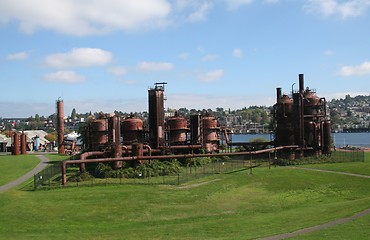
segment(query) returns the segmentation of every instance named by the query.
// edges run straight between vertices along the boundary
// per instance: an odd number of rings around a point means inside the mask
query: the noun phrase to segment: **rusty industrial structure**
[[[120,116],[103,114],[98,118],[93,120],[84,128],[83,135],[85,149],[78,160],[71,160],[63,161],[62,166],[63,185],[66,185],[66,165],[71,164],[79,164],[81,172],[85,171],[85,163],[110,162],[115,169],[122,168],[122,161],[135,161],[138,165],[145,160],[218,156],[253,155],[273,152],[283,158],[294,159],[309,155],[318,155],[330,153],[331,134],[330,121],[327,117],[325,98],[318,97],[315,91],[308,88],[304,89],[304,76],[299,74],[299,90],[292,90],[291,95],[283,95],[281,88],[277,88],[277,98],[273,113],[275,126],[273,130],[275,138],[272,142],[261,143],[236,143],[231,141],[229,137],[230,130],[220,126],[216,118],[208,114],[202,115],[196,114],[187,119],[177,114],[166,119],[164,114],[165,88],[165,83],[156,83],[154,87],[148,90],[148,104],[149,112],[148,123],[144,124],[143,120],[132,115],[126,118]],[[64,107],[62,101],[57,101],[59,154],[63,152],[63,127]],[[225,140],[227,145],[252,146],[241,152],[229,151],[220,151],[221,138]],[[263,146],[258,151],[254,149],[255,144]]]
[[[58,148],[58,152],[59,154],[63,154],[65,153],[64,148],[64,101],[59,98],[56,103],[57,113],[57,130]]]
[[[331,123],[326,111],[326,100],[317,96],[315,91],[308,88],[304,89],[304,75],[299,73],[299,89],[294,92],[293,88],[290,96],[283,94],[281,88],[277,88],[277,101],[274,107],[274,118],[276,122],[275,139],[275,146],[297,145],[300,147],[295,151],[281,152],[281,157],[292,159],[308,156],[326,154],[330,153],[331,137]]]
[[[23,155],[27,154],[27,148],[26,135],[24,132],[20,133],[15,131],[15,132],[12,133],[12,155],[18,155],[22,154]]]

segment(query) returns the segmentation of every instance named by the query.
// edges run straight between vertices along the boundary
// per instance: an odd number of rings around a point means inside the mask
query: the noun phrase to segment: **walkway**
[[[46,167],[48,162],[49,162],[49,159],[42,155],[36,155],[41,161],[36,167],[29,172],[15,180],[4,185],[0,186],[0,193],[4,192],[24,182],[38,173]]]
[[[369,208],[353,215],[349,217],[336,219],[327,223],[322,224],[315,226],[302,229],[293,232],[281,234],[263,238],[260,238],[260,240],[279,240],[298,236],[304,234],[306,234],[317,231],[332,227],[337,225],[346,223],[364,216],[370,214],[370,208]],[[370,176],[366,175],[356,174],[352,173],[342,172],[327,170],[316,169],[312,168],[296,167],[288,167],[291,168],[304,170],[315,171],[345,175],[364,178],[370,178]]]

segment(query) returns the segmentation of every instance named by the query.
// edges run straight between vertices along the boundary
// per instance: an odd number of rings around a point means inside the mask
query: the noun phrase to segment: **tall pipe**
[[[164,83],[156,83],[155,88],[148,89],[149,121],[149,136],[150,144],[152,148],[159,148],[159,146],[163,146],[165,141],[164,134],[164,129],[165,131],[164,124]]]
[[[92,152],[85,152],[80,155],[80,160],[85,160],[89,157],[94,156],[101,156],[105,154],[106,153],[98,151],[94,151]],[[86,170],[85,163],[80,163],[80,171],[81,173],[85,171]]]
[[[281,99],[282,93],[282,88],[276,88],[276,90],[277,96],[276,94],[277,98],[277,101],[275,102],[279,102],[280,97]]]
[[[16,132],[14,132],[13,139],[13,155],[20,155],[20,135]]]
[[[117,158],[122,156],[122,145],[120,140],[121,138],[121,134],[120,129],[121,131],[120,122],[120,116],[115,115],[110,119],[111,125],[110,133],[112,142],[112,157]],[[114,162],[114,168],[117,169],[122,167],[122,162],[120,161],[116,161],[118,162]]]
[[[299,74],[299,92],[302,93],[304,92],[304,74]]]
[[[64,144],[64,104],[63,100],[59,98],[57,101],[57,126],[58,144],[58,152],[59,154],[63,154],[65,153]]]
[[[27,154],[27,147],[26,134],[23,132],[22,131],[21,138],[21,154],[23,155]]]
[[[66,165],[71,164],[99,163],[105,162],[120,161],[135,161],[146,160],[161,159],[184,158],[204,157],[223,156],[235,156],[250,155],[254,155],[263,153],[274,152],[281,150],[288,149],[295,149],[299,147],[296,145],[289,146],[284,146],[267,149],[255,151],[242,152],[222,153],[195,154],[164,155],[156,156],[145,156],[143,155],[127,157],[111,158],[90,159],[72,160],[68,160],[62,161],[62,185],[66,185]]]

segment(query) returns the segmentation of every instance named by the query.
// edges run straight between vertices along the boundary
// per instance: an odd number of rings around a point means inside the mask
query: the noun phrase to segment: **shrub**
[[[102,163],[99,163],[96,167],[94,171],[94,176],[100,178],[105,178],[112,177],[114,174],[112,169],[110,165]]]

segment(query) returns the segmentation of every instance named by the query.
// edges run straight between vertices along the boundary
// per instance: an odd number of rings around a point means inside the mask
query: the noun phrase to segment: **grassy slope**
[[[0,156],[0,185],[3,185],[11,181],[16,179],[21,176],[33,169],[40,161],[35,155],[19,155],[17,156],[8,155],[4,156]]]
[[[26,191],[12,190],[0,195],[0,239],[51,239],[79,239],[83,238],[88,239],[250,239],[292,231],[302,228],[327,222],[336,218],[348,216],[370,207],[369,203],[370,197],[369,179],[323,173],[297,170],[280,167],[270,169],[264,168],[256,168],[253,175],[249,175],[245,172],[215,175],[202,181],[221,179],[208,184],[193,188],[182,188],[167,186],[124,185],[71,188],[47,191]]]
[[[330,228],[297,237],[291,239],[367,239],[370,233],[369,229],[370,223],[370,216],[368,215],[359,219],[343,224]],[[361,174],[370,175],[370,152],[365,152],[365,163],[349,163],[333,164],[313,165],[308,166],[310,167],[320,169],[339,171]]]
[[[366,175],[370,175],[370,152],[365,152],[365,161],[363,162],[353,162],[341,163],[331,164],[333,163],[327,164],[316,164],[306,165],[303,167],[307,167],[311,168],[328,170],[335,171],[346,172],[360,174]]]

